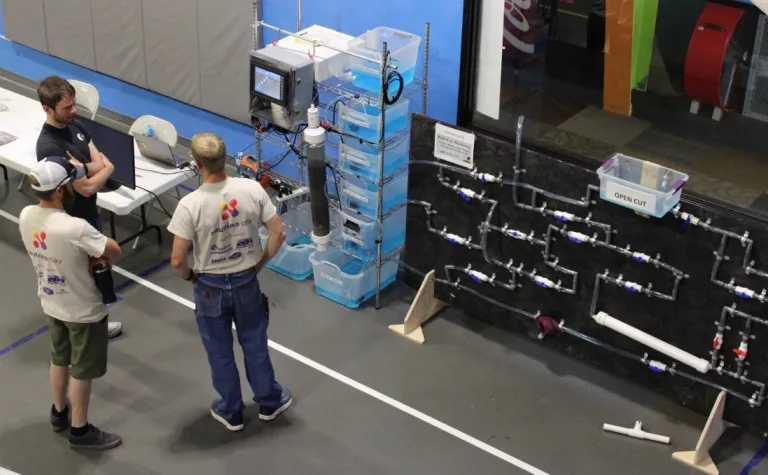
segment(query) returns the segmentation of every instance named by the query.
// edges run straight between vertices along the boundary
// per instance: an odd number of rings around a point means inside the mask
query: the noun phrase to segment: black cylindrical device
[[[103,262],[95,262],[91,268],[93,277],[97,287],[102,296],[103,302],[104,304],[109,305],[117,302],[117,297],[114,290],[114,283],[110,265]]]
[[[326,131],[320,125],[318,108],[313,104],[308,111],[308,125],[304,132],[304,138],[307,145],[306,149],[308,168],[309,191],[310,195],[312,220],[312,239],[320,251],[325,250],[327,244],[330,239],[330,216],[328,202],[326,195],[325,137]]]

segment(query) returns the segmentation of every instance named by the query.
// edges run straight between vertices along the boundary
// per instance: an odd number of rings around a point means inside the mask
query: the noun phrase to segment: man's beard
[[[63,194],[62,198],[63,204],[68,205],[73,203],[75,199],[75,195],[73,190],[68,187],[65,186],[63,189]]]
[[[54,113],[53,119],[57,122],[63,124],[70,124],[74,121],[74,116],[67,116],[59,115]]]

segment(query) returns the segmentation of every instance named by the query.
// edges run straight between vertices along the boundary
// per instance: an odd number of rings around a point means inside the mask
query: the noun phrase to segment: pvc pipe
[[[603,429],[606,431],[617,433],[635,438],[653,441],[666,444],[670,444],[670,438],[666,436],[663,436],[646,432],[642,430],[642,422],[637,420],[635,426],[632,428],[626,428],[608,424],[603,424]]]
[[[693,368],[702,373],[708,372],[711,368],[710,362],[695,356],[659,339],[625,323],[616,319],[604,312],[600,312],[592,316],[596,322],[660,352],[676,360]]]

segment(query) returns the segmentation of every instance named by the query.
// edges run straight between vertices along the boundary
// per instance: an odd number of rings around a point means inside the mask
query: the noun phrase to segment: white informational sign
[[[626,207],[649,214],[655,214],[656,210],[657,195],[655,195],[631,188],[612,181],[605,184],[606,198],[611,201]]]
[[[443,160],[468,169],[474,169],[474,161],[473,157],[474,153],[475,135],[470,133],[451,128],[438,123],[435,127],[434,156],[438,159]]]

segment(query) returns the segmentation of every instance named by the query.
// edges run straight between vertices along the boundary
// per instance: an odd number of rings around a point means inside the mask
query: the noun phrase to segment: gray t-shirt
[[[182,198],[168,227],[170,233],[193,242],[193,268],[197,273],[228,274],[239,272],[254,267],[261,258],[262,251],[258,231],[261,225],[274,217],[277,213],[276,208],[263,188],[259,183],[250,179],[230,177],[220,183],[206,183],[192,193]]]
[[[77,323],[91,323],[100,321],[107,315],[107,309],[103,303],[102,297],[89,271],[89,256],[98,257],[103,255],[108,239],[83,219],[72,217],[62,210],[41,207],[36,205],[31,205],[23,209],[20,215],[20,231],[24,245],[34,267],[38,282],[38,293],[44,313],[49,316],[61,321]]]

